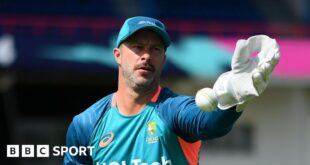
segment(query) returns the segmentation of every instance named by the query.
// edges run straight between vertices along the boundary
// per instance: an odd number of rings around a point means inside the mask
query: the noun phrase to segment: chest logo
[[[149,134],[152,136],[155,134],[156,130],[156,122],[155,121],[151,121],[149,122],[148,122],[147,126]]]
[[[102,149],[103,148],[107,147],[113,140],[114,138],[114,133],[112,132],[107,133],[106,135],[102,136],[104,137],[100,140],[99,145]]]
[[[146,142],[150,144],[158,142],[158,136],[155,136],[156,131],[157,127],[156,122],[154,121],[149,121],[147,124],[147,130],[149,134],[150,135],[146,138]]]

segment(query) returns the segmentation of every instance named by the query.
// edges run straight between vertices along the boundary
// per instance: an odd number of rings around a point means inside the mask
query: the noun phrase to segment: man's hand
[[[271,74],[273,70],[279,61],[280,57],[279,47],[275,39],[272,39],[265,35],[259,35],[248,38],[247,40],[238,40],[232,59],[232,65],[231,63],[232,70],[228,72],[224,73],[218,78],[213,87],[213,90],[206,90],[205,88],[197,92],[196,97],[196,103],[202,110],[209,111],[215,110],[214,104],[221,109],[227,109],[231,107],[236,105],[240,105],[246,102],[256,96],[259,96],[266,88]],[[252,53],[258,53],[256,57],[251,58]]]

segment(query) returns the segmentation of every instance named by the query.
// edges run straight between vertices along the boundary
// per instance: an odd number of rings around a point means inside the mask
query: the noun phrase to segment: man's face
[[[165,48],[163,42],[158,34],[151,30],[145,29],[138,31],[122,43],[119,48],[114,49],[114,53],[117,61],[119,65],[120,72],[126,81],[127,85],[134,87],[147,87],[154,84],[158,86],[161,73],[165,60]],[[116,55],[119,53],[119,56]]]

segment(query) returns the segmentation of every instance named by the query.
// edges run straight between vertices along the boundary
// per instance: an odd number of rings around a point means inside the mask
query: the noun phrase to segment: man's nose
[[[147,50],[144,50],[142,56],[141,55],[142,60],[151,60],[151,54],[149,49],[145,49]]]

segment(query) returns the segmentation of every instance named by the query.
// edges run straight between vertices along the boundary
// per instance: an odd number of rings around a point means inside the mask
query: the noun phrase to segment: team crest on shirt
[[[158,136],[155,136],[156,131],[157,127],[156,122],[154,121],[150,121],[147,123],[147,127],[148,135],[149,135],[148,137],[147,135],[146,142],[150,144],[158,142]]]

